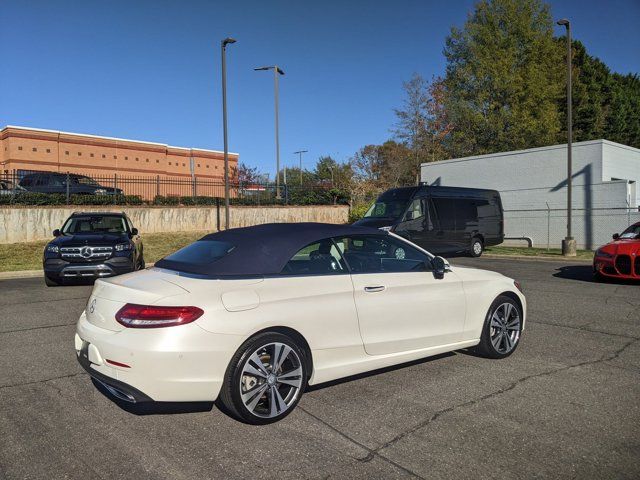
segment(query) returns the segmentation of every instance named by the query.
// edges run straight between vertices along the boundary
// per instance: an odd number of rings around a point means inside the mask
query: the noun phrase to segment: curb
[[[564,257],[560,256],[556,257],[540,255],[535,256],[519,255],[509,255],[493,254],[483,253],[482,257],[498,259],[505,260],[503,259],[524,260],[538,261],[555,262],[562,262],[585,263],[591,263],[592,259]]]

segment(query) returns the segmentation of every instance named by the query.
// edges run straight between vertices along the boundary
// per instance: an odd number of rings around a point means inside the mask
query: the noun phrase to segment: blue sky
[[[306,149],[305,165],[311,168],[319,156],[328,154],[343,162],[363,145],[387,140],[394,121],[393,109],[402,103],[402,83],[416,71],[428,78],[442,73],[445,65],[442,50],[451,25],[462,25],[473,5],[473,0],[432,1],[226,1],[64,1],[3,1],[0,9],[0,127],[9,124],[145,140],[183,146],[222,149],[219,40],[230,35],[239,41],[228,48],[229,149],[240,153],[241,161],[273,173],[275,166],[272,74],[252,71],[255,66],[278,63],[286,73],[280,84],[280,138],[282,163],[296,164],[295,150]],[[589,51],[620,73],[640,73],[640,0],[561,0],[551,2],[554,18],[570,17],[575,37],[583,42]]]

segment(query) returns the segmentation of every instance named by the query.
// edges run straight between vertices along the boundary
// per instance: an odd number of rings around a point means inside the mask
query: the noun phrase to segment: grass
[[[494,246],[490,247],[486,247],[485,253],[489,254],[511,256],[521,256],[544,257],[554,257],[563,258],[561,249],[556,248],[552,248],[548,250],[545,248],[511,247],[501,246]],[[578,250],[575,258],[592,260],[594,254],[593,251],[587,250]]]
[[[48,241],[40,241],[11,244],[0,244],[0,271],[38,270],[42,268],[42,257],[43,251]],[[210,232],[198,231],[194,232],[182,232],[156,233],[143,235],[144,252],[145,262],[153,263],[165,256],[189,244]]]

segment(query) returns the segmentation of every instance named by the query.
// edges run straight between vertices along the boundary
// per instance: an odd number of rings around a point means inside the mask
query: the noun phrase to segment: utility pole
[[[299,154],[299,159],[300,179],[300,185],[304,184],[303,183],[303,179],[302,162],[302,154],[308,152],[308,150],[302,150],[294,152],[294,154]]]
[[[224,172],[225,194],[225,229],[229,229],[229,205],[230,201],[229,196],[229,173],[228,150],[227,117],[226,88],[226,46],[236,42],[236,40],[231,38],[225,38],[221,43],[222,75],[223,124],[224,158]]]

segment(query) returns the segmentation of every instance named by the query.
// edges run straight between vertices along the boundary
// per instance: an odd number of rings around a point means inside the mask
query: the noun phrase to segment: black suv
[[[137,230],[124,212],[74,212],[64,223],[61,229],[54,230],[53,234],[55,238],[44,248],[43,265],[46,286],[56,286],[64,283],[65,279],[92,279],[111,276],[130,272],[144,268],[143,245]]]
[[[82,175],[51,172],[38,172],[25,175],[20,182],[20,186],[31,192],[44,193],[53,193],[66,194],[67,190],[67,177],[69,180],[69,193],[83,195],[120,195],[124,192],[120,189],[102,186],[90,177]]]

